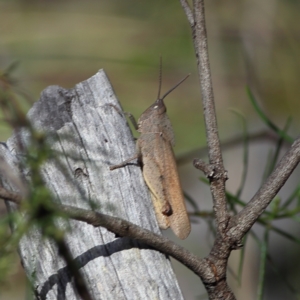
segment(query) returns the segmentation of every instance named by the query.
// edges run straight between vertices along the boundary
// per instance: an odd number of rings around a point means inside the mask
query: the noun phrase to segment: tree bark
[[[42,166],[41,173],[42,178],[53,195],[53,200],[63,204],[96,211],[125,219],[160,234],[149,193],[143,179],[140,167],[135,162],[125,167],[110,172],[109,166],[117,164],[132,156],[135,152],[134,140],[119,103],[103,70],[100,70],[97,74],[87,80],[76,85],[74,89],[67,90],[57,86],[50,86],[42,92],[40,100],[35,103],[27,115],[34,128],[47,133],[51,147],[57,154],[54,160],[49,160]],[[85,223],[73,220],[66,221],[59,219],[56,225],[63,229],[69,225],[71,230],[67,230],[65,239],[75,263],[77,264],[93,299],[183,299],[180,289],[168,258],[164,255],[134,240],[127,238],[119,238],[104,228],[96,228]],[[64,260],[59,256],[56,244],[51,240],[43,238],[39,228],[32,228],[20,241],[19,251],[24,268],[38,299],[80,299],[75,290],[73,280]],[[29,148],[29,132],[25,128],[17,131],[5,144],[0,145],[0,155],[2,159],[2,169],[6,163],[5,172],[0,175],[4,188],[23,194],[21,181],[30,180],[30,176],[23,163],[24,150]],[[17,209],[14,203],[6,203],[9,211]]]

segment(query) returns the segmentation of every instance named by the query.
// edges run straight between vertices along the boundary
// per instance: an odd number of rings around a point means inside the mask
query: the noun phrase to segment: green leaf
[[[16,61],[12,61],[6,68],[3,73],[5,76],[9,75],[13,72],[19,67],[20,63],[20,61],[18,60],[14,60]]]
[[[295,243],[300,244],[300,239],[292,235],[277,227],[272,225],[269,225],[269,229],[286,238]],[[258,223],[264,226],[266,226],[268,223],[261,219],[258,219]]]
[[[258,287],[257,294],[257,298],[258,300],[262,300],[263,299],[263,295],[265,283],[265,278],[266,262],[268,251],[268,250],[269,230],[268,225],[265,230],[263,241],[260,244],[260,259],[259,274]]]
[[[268,163],[264,173],[264,179],[265,179],[271,174],[275,167],[277,163],[278,158],[283,145],[284,140],[283,137],[280,137],[277,142],[274,155],[273,156],[273,157],[268,160]],[[286,135],[292,119],[289,117],[286,122],[286,123],[282,132],[284,132]],[[270,156],[272,156],[271,154]]]
[[[295,288],[287,281],[286,276],[283,275],[280,271],[276,265],[273,261],[270,255],[268,253],[267,257],[269,265],[271,266],[274,272],[281,280],[286,286],[290,292],[294,295],[298,295],[299,297],[299,294]]]
[[[265,114],[259,106],[259,105],[254,96],[249,86],[246,86],[246,91],[251,102],[254,108],[264,123],[277,134],[281,137],[286,141],[290,143],[291,143],[295,140],[293,138],[288,135],[283,131],[278,128]]]
[[[271,212],[271,214],[273,218],[274,220],[278,214],[279,213],[281,209],[280,208],[280,204],[281,200],[280,197],[276,196],[272,201],[270,204]]]
[[[243,190],[245,185],[249,162],[249,142],[247,125],[245,116],[240,112],[234,109],[232,109],[230,110],[238,116],[239,116],[242,122],[243,138],[243,168],[240,185],[236,194],[236,197],[239,198]]]
[[[299,201],[300,191],[300,184],[298,184],[298,185],[282,206],[283,209],[287,208],[293,201],[296,197],[297,197]],[[300,203],[297,203],[297,205],[298,207]]]
[[[184,191],[183,192],[184,196],[186,200],[190,203],[194,210],[195,211],[197,212],[200,211],[200,210],[196,201],[189,195]]]
[[[239,286],[241,286],[242,278],[243,267],[244,263],[245,255],[245,251],[246,247],[245,246],[241,249],[240,256],[240,257],[238,269],[238,282]],[[244,239],[243,240],[243,245],[245,245],[248,237],[248,235],[245,235]]]

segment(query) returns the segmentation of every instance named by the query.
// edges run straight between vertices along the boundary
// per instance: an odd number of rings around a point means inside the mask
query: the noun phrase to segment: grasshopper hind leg
[[[149,164],[147,160],[148,159],[144,159],[143,174],[144,178],[149,189],[151,193],[151,196],[157,219],[159,227],[162,229],[166,229],[170,227],[169,217],[172,213],[172,208],[170,204],[166,199],[164,192],[163,183],[163,179],[160,175],[160,171],[155,164]],[[157,180],[158,177],[161,180]]]

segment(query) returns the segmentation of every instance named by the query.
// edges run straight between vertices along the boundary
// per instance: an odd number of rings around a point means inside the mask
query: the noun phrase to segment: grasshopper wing
[[[170,227],[177,236],[181,239],[185,239],[189,234],[191,229],[189,220],[180,183],[175,159],[172,147],[171,142],[164,137],[163,133],[148,133],[146,137],[148,143],[150,138],[152,142],[146,144],[151,145],[151,149],[147,149],[143,143],[143,137],[139,141],[143,165],[143,174],[146,182],[151,192],[153,204],[155,209],[156,215],[160,228],[165,229]]]

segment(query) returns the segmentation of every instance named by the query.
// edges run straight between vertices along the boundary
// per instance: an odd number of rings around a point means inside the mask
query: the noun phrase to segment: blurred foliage
[[[7,278],[15,271],[14,265],[15,255],[20,239],[32,228],[38,228],[41,232],[43,237],[53,239],[59,249],[59,253],[67,261],[67,265],[73,269],[75,264],[71,258],[67,247],[64,241],[65,230],[69,230],[68,226],[63,230],[57,227],[55,221],[59,218],[66,218],[65,214],[58,210],[52,195],[42,179],[41,168],[46,161],[55,159],[56,162],[59,163],[60,152],[53,152],[49,143],[49,137],[53,140],[53,136],[48,135],[33,128],[28,120],[20,99],[24,99],[24,95],[18,92],[17,81],[13,79],[12,75],[13,65],[0,73],[0,106],[6,122],[15,130],[26,129],[28,134],[28,140],[25,144],[19,139],[19,146],[22,152],[22,158],[19,160],[30,176],[29,182],[22,182],[22,186],[21,190],[23,191],[21,204],[17,210],[10,209],[6,217],[0,217],[0,287],[5,286],[7,282]],[[12,233],[9,232],[8,227],[13,228]],[[0,288],[0,298],[2,293]],[[31,299],[32,293],[30,292],[30,299]],[[8,174],[11,171],[7,170]]]
[[[196,67],[189,25],[178,1],[139,1],[135,0],[95,1],[64,0],[58,1],[36,0],[26,1],[0,0],[0,67],[4,68],[13,60],[17,59],[21,62],[18,74],[22,80],[22,84],[31,94],[31,99],[37,99],[39,94],[46,86],[56,84],[66,87],[72,87],[77,83],[90,77],[100,68],[104,68],[109,76],[125,111],[129,111],[138,117],[157,95],[159,54],[163,55],[163,91],[166,90],[186,74],[192,72],[191,78],[167,100],[169,116],[173,122],[177,141],[175,150],[181,152],[205,143],[202,114],[199,113],[201,106]],[[299,42],[298,1],[243,1],[231,0],[224,2],[214,0],[206,2],[206,10],[211,62],[221,137],[233,136],[237,131],[237,125],[230,112],[226,110],[228,106],[249,113],[254,130],[263,126],[246,100],[244,87],[247,82],[255,83],[255,89],[265,110],[281,126],[286,115],[291,115],[297,126],[299,122],[295,115],[299,108],[298,96],[300,87],[297,80],[299,76]]]

